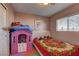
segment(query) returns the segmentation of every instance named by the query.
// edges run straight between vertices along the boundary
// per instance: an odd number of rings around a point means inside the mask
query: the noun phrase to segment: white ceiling
[[[61,11],[66,8],[70,6],[71,5],[73,4],[71,3],[56,3],[55,5],[45,6],[44,6],[39,3],[38,4],[36,3],[13,3],[12,5],[15,11],[18,12],[29,13],[42,16],[46,16],[47,17],[52,15],[60,11]]]

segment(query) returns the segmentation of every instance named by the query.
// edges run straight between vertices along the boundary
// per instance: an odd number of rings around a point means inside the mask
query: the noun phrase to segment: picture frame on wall
[[[41,30],[41,24],[42,24],[40,20],[36,20],[35,23],[35,30],[37,31]]]

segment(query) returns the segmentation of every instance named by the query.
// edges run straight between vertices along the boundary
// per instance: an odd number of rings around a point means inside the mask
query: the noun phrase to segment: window
[[[27,36],[24,34],[20,34],[18,37],[18,43],[26,43]]]
[[[31,40],[31,36],[29,36],[29,43]]]
[[[70,16],[69,19],[69,31],[79,31],[79,15],[73,15],[75,16]]]
[[[67,18],[65,17],[66,18],[62,18],[58,20],[57,21],[57,31],[67,31]]]
[[[67,17],[62,18],[57,20],[56,23],[57,27],[56,25],[56,30],[59,31],[79,31],[79,14],[75,15]]]

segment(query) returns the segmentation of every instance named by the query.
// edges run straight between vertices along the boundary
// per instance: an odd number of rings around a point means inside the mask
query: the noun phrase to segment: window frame
[[[78,31],[72,30],[73,31],[69,30],[69,17],[77,15],[79,15],[78,11],[77,13],[66,16],[59,18],[56,20],[56,31],[61,32],[68,32],[66,31],[71,32],[79,32],[79,29]],[[57,20],[61,20],[62,18],[66,18],[67,16],[67,31],[62,30],[60,31],[57,29],[58,25],[57,27],[58,23],[57,25]]]

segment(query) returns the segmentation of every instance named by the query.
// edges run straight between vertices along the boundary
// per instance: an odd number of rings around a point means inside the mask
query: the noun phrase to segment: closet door
[[[6,10],[0,3],[0,28],[6,27]]]
[[[2,29],[2,28],[6,26],[6,10],[0,3],[0,55],[8,55],[8,51],[9,47],[8,49],[8,43],[9,43],[7,38],[8,38],[7,34],[8,35],[10,34],[8,33]]]

